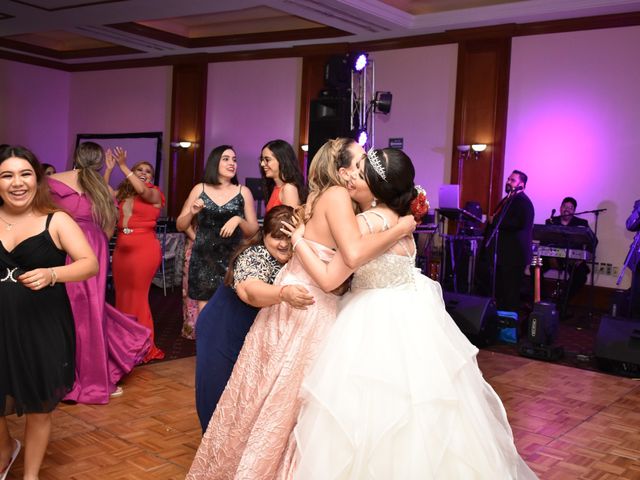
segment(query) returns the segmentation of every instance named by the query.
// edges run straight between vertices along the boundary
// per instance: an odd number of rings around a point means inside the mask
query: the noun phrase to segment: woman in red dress
[[[277,139],[266,143],[261,150],[260,163],[260,169],[263,180],[264,192],[267,201],[265,215],[272,207],[280,205],[286,205],[296,208],[306,201],[306,193],[303,177],[299,167],[297,158],[293,149],[289,143],[283,140]]]
[[[153,166],[146,162],[137,162],[130,170],[126,163],[126,151],[118,147],[112,153],[107,151],[105,178],[108,182],[116,163],[125,176],[125,180],[119,185],[116,194],[118,205],[117,239],[112,261],[112,268],[117,310],[136,316],[139,322],[151,330],[152,345],[144,361],[164,358],[164,352],[156,347],[154,340],[154,326],[148,298],[151,282],[161,262],[161,247],[156,235],[156,223],[160,213],[160,209],[165,203],[164,196],[157,186],[153,185],[154,171]]]

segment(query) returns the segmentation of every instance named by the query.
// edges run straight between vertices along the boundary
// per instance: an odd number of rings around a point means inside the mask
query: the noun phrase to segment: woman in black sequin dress
[[[20,450],[20,443],[10,436],[5,416],[14,413],[26,416],[25,433],[24,478],[37,478],[48,445],[53,410],[74,384],[74,367],[75,345],[74,322],[64,282],[84,280],[98,273],[98,262],[82,231],[69,215],[58,210],[51,200],[43,171],[35,155],[23,147],[3,146],[0,150],[0,306],[0,423],[0,478],[4,478]],[[72,261],[64,265],[68,253]]]
[[[235,151],[229,145],[223,145],[213,149],[209,155],[205,169],[204,181],[193,187],[176,222],[178,230],[185,231],[191,224],[192,217],[197,216],[197,232],[192,251],[189,267],[188,296],[198,301],[200,311],[222,283],[227,269],[229,258],[243,237],[249,237],[259,230],[252,195],[248,188],[238,185],[236,174],[237,165]]]

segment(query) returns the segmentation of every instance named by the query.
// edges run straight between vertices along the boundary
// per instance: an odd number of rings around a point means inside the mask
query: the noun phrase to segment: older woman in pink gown
[[[76,376],[74,386],[64,399],[87,404],[106,404],[117,388],[117,382],[142,360],[150,347],[150,331],[136,321],[134,317],[124,314],[105,302],[106,276],[109,266],[108,236],[112,234],[116,219],[115,206],[105,183],[98,171],[103,166],[105,154],[100,146],[92,142],[85,142],[78,147],[74,156],[74,170],[55,174],[48,178],[53,200],[58,205],[66,210],[81,227],[98,260],[100,269],[97,275],[81,282],[66,282],[66,287],[74,318],[76,333]]]

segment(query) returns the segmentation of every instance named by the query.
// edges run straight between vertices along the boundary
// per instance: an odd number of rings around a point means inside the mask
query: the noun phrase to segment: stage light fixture
[[[360,72],[366,68],[368,61],[368,54],[364,53],[358,53],[360,54],[355,54],[354,57],[353,67],[356,72]]]
[[[377,91],[375,93],[375,97],[373,105],[374,109],[374,112],[378,113],[387,114],[390,112],[392,100],[392,94],[389,92]]]
[[[368,138],[368,134],[366,130],[362,129],[360,131],[359,129],[356,139],[358,143],[358,144],[364,147],[365,144],[367,144]]]

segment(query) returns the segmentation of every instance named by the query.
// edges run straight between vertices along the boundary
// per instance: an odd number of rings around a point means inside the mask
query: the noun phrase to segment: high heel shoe
[[[15,439],[14,438],[15,443],[15,447],[13,451],[8,464],[4,470],[0,473],[0,480],[5,480],[12,465],[16,459],[19,453],[21,448],[21,444],[19,440]]]

